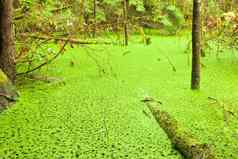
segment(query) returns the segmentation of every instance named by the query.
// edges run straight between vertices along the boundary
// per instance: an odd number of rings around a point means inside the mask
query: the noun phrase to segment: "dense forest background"
[[[93,43],[97,42],[106,43],[105,41],[75,40],[78,39],[85,39],[95,37],[110,36],[109,42],[120,44],[124,44],[124,35],[125,23],[128,23],[128,34],[132,34],[136,33],[141,35],[142,42],[149,43],[151,42],[148,35],[153,33],[163,35],[176,35],[187,30],[191,29],[192,23],[192,0],[183,1],[177,0],[166,1],[160,0],[150,0],[148,1],[134,0],[127,1],[128,18],[125,21],[125,8],[124,1],[117,0],[112,1],[108,0],[101,1],[87,0],[89,1],[79,0],[66,0],[59,1],[41,0],[37,1],[25,0],[20,1],[14,0],[14,21],[15,35],[17,50],[17,56],[16,60],[20,74],[28,71],[19,69],[23,63],[25,69],[25,64],[29,64],[28,70],[36,64],[33,63],[48,59],[47,55],[53,56],[50,50],[46,51],[37,49],[44,40],[47,41],[54,40],[59,42],[65,41],[68,37],[71,44],[76,43]],[[217,45],[226,44],[220,47],[236,47],[236,39],[235,35],[237,31],[237,23],[238,19],[236,15],[237,1],[213,0],[202,0],[201,12],[202,26],[201,33],[203,37],[203,48],[202,53],[205,54],[205,50],[210,48],[208,41],[215,40]]]

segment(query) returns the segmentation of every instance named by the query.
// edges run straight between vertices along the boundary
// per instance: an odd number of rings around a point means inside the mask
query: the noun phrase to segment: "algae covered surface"
[[[154,97],[162,102],[162,108],[175,118],[202,142],[210,144],[220,159],[238,159],[238,95],[237,91],[238,79],[237,56],[228,51],[220,55],[218,60],[212,52],[202,59],[203,65],[201,91],[190,91],[190,82],[191,66],[190,55],[184,53],[188,39],[179,37],[156,37],[152,38],[152,44],[148,46],[136,43],[137,37],[131,38],[132,42],[128,48],[117,46],[97,46],[68,48],[65,54],[41,73],[48,76],[63,78],[65,83],[47,82],[25,80],[23,84],[17,85],[21,94],[21,98],[15,106],[0,114],[0,159],[16,158],[29,159],[69,159],[73,158],[92,159],[96,158],[135,159],[179,159],[183,158],[173,148],[167,136],[153,118],[146,106],[140,100],[147,96]],[[171,62],[176,69],[172,68]]]

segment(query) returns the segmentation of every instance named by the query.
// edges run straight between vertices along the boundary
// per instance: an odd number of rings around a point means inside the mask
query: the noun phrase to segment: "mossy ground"
[[[152,45],[146,46],[136,43],[138,37],[133,37],[131,45],[127,48],[116,46],[94,46],[90,48],[90,52],[86,53],[84,49],[79,47],[69,50],[59,59],[46,70],[41,71],[46,75],[64,78],[66,84],[25,81],[23,85],[19,85],[21,100],[13,107],[0,115],[0,158],[49,159],[77,158],[88,159],[94,158],[151,159],[155,158],[164,159],[181,159],[178,153],[174,151],[166,135],[154,120],[146,106],[139,101],[146,96],[151,96],[163,102],[163,108],[186,127],[203,142],[213,145],[216,153],[220,159],[238,159],[238,95],[237,91],[238,79],[237,57],[229,52],[221,55],[218,61],[213,53],[202,59],[203,65],[201,91],[190,91],[190,73],[191,63],[189,55],[184,53],[188,40],[184,37],[152,37]],[[168,60],[168,56],[176,68],[176,73],[172,68]],[[211,101],[208,97],[217,98],[219,102]],[[99,74],[98,65],[102,68]],[[97,57],[96,65],[93,57]],[[224,111],[226,119],[224,121]],[[74,64],[72,67],[72,59]]]

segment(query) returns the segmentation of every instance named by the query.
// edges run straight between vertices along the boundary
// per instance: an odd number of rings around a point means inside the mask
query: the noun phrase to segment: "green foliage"
[[[169,34],[174,34],[185,25],[185,21],[184,16],[180,10],[174,6],[167,6],[167,7],[163,9],[163,15],[158,17],[158,21],[163,25],[165,31],[166,30],[167,30]]]
[[[183,26],[185,22],[183,13],[177,8],[175,7],[177,6],[169,6],[165,8],[165,12],[166,12],[168,17],[172,23],[173,23],[176,28],[178,28],[182,26],[182,24]]]
[[[174,34],[175,32],[175,28],[173,24],[168,17],[169,16],[162,16],[159,18],[160,24],[161,22],[165,30],[167,30],[170,34]]]
[[[144,6],[144,2],[141,0],[129,0],[130,4],[131,5],[135,6],[137,11],[142,12],[146,11],[145,10]]]

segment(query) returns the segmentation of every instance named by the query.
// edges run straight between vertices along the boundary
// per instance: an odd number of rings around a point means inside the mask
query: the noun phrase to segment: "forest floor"
[[[235,54],[227,52],[219,56],[219,61],[212,52],[203,59],[201,91],[190,91],[190,70],[191,66],[190,55],[184,53],[187,46],[187,37],[159,37],[153,36],[151,45],[147,46],[138,43],[135,36],[132,43],[128,48],[117,46],[92,46],[88,49],[77,47],[69,50],[46,70],[41,70],[42,74],[52,77],[64,78],[64,82],[57,81],[49,83],[39,81],[25,80],[17,85],[21,94],[19,102],[14,106],[0,115],[0,159],[18,158],[23,159],[65,159],[78,158],[87,159],[118,158],[143,159],[182,159],[179,153],[175,151],[166,135],[156,122],[145,105],[139,101],[148,95],[159,100],[163,103],[162,108],[170,114],[193,133],[192,134],[205,143],[211,144],[220,159],[238,159],[238,94],[237,90],[238,80],[238,59]]]

